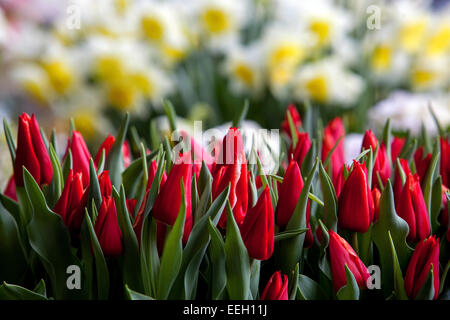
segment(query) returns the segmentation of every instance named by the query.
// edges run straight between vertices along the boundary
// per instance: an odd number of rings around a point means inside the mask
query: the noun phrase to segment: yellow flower
[[[328,21],[324,20],[315,20],[310,23],[310,29],[317,37],[318,41],[317,46],[322,46],[328,44],[330,40],[330,24]]]
[[[426,54],[431,56],[443,54],[450,49],[450,24],[444,24],[436,33],[431,36],[427,44],[426,49]]]
[[[209,7],[205,9],[202,15],[202,19],[206,30],[213,34],[220,34],[225,32],[230,29],[231,23],[230,18],[227,13],[222,10],[218,8],[213,7]]]
[[[278,47],[273,50],[270,57],[269,63],[271,68],[275,68],[279,66],[290,68],[296,66],[304,57],[304,51],[299,45],[292,43],[287,42],[282,44]]]
[[[51,84],[57,93],[62,94],[68,91],[72,87],[74,80],[73,72],[68,65],[61,61],[52,61],[48,62],[44,62],[43,67],[47,74],[49,78]]]
[[[136,101],[138,97],[138,93],[135,84],[131,81],[130,77],[121,77],[123,78],[117,79],[108,85],[107,92],[108,102],[114,107],[120,110],[133,110],[136,106]]]
[[[309,80],[306,84],[306,88],[308,92],[310,97],[314,100],[318,102],[324,103],[328,100],[328,95],[327,82],[324,76],[318,76]]]
[[[392,54],[392,50],[389,46],[385,45],[381,45],[377,47],[376,47],[372,54],[371,62],[372,68],[376,70],[377,71],[383,71],[387,70],[391,66]]]
[[[254,76],[253,72],[250,67],[242,63],[237,63],[234,68],[234,73],[238,79],[240,79],[243,83],[249,87],[252,87],[254,83]]]
[[[399,36],[399,40],[400,44],[407,52],[412,53],[416,52],[420,47],[423,41],[426,31],[427,26],[426,22],[423,18],[422,20],[411,22],[406,24],[400,29]]]
[[[103,56],[98,58],[94,69],[95,70],[95,74],[100,80],[105,81],[112,81],[115,79],[119,78],[125,74],[123,63],[118,57],[112,56]]]
[[[150,16],[144,16],[141,20],[141,26],[146,37],[151,41],[158,42],[162,41],[162,40],[164,36],[164,28],[162,23],[157,18]]]
[[[95,137],[96,131],[96,124],[95,122],[98,116],[91,112],[89,108],[77,108],[73,114],[72,113],[72,118],[77,129],[77,130],[81,132],[85,138],[89,140]]]

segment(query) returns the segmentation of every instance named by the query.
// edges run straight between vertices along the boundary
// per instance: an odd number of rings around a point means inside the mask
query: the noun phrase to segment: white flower
[[[413,63],[410,74],[410,82],[413,90],[420,91],[433,91],[447,88],[448,89],[450,85],[450,70],[448,67],[450,63],[450,57],[446,56],[433,56],[429,57],[422,57]]]
[[[375,105],[369,112],[369,123],[370,127],[380,132],[385,124],[386,120],[390,117],[392,128],[396,130],[408,130],[415,135],[419,134],[423,124],[428,133],[435,134],[437,131],[436,125],[429,110],[429,106],[431,106],[439,121],[443,127],[450,125],[450,94],[428,94],[410,93],[403,91],[395,91],[389,95],[389,97]]]

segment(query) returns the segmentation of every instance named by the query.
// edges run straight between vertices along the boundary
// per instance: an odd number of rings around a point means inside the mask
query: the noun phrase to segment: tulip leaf
[[[176,113],[172,103],[168,100],[164,99],[162,103],[163,105],[164,110],[168,119],[170,127],[170,129],[172,132],[176,130]]]
[[[427,206],[427,212],[431,215],[432,207],[432,203],[433,185],[434,185],[436,176],[439,175],[439,165],[438,167],[440,157],[439,146],[439,139],[435,144],[435,148],[433,152],[432,158],[428,169],[425,182],[425,186],[423,190],[423,194],[425,202]],[[429,218],[431,219],[431,216]]]
[[[392,158],[391,153],[392,155],[391,148],[392,133],[391,124],[391,120],[392,119],[388,118],[385,124],[383,131],[383,136],[382,140],[385,146],[385,148],[387,156],[390,166],[390,168],[393,168]],[[382,185],[381,183],[380,186]]]
[[[90,179],[88,203],[90,203],[94,201],[96,209],[99,210],[103,201],[100,187],[97,174],[94,163],[93,159],[91,157],[90,162]]]
[[[353,274],[348,267],[346,263],[345,266],[345,270],[347,282],[347,284],[338,290],[337,294],[337,298],[340,300],[359,300],[359,297],[360,293],[358,285],[355,278]]]
[[[20,212],[20,208],[18,203],[12,199],[5,195],[0,193],[0,202],[5,209],[10,213],[15,220],[18,226],[22,226],[21,221]]]
[[[225,257],[225,249],[223,240],[221,235],[219,231],[214,224],[210,218],[208,220],[208,227],[209,233],[211,237],[211,243],[209,247],[209,250],[211,261],[212,270],[211,275],[211,284],[210,282],[212,298],[214,300],[219,300],[223,298],[223,297],[227,282],[226,272]]]
[[[109,274],[107,265],[99,242],[97,237],[89,214],[86,209],[85,217],[91,241],[93,251],[95,260],[96,271],[97,285],[97,300],[107,300],[109,293]],[[96,211],[95,205],[92,210]]]
[[[430,208],[431,228],[431,232],[432,234],[436,233],[437,230],[440,225],[438,218],[441,211],[442,201],[442,178],[440,175],[435,181],[433,185],[432,190]]]
[[[295,266],[299,261],[303,254],[303,249],[305,234],[303,233],[285,240],[278,241],[279,247],[277,258],[284,274],[289,274],[291,270],[294,270]],[[307,178],[302,190],[295,209],[286,227],[286,231],[289,231],[307,228],[306,215],[308,197],[312,184],[318,165],[319,160],[317,158],[314,166]]]
[[[328,230],[321,220],[319,219],[318,221],[321,234],[320,249],[320,253],[319,257],[318,264],[320,270],[327,279],[332,280],[332,278],[330,264],[327,258],[327,250],[329,242],[329,235]]]
[[[308,231],[308,228],[299,228],[299,229],[284,231],[279,233],[275,235],[275,242],[276,242],[292,238],[302,234]]]
[[[133,195],[137,193],[138,186],[141,182],[144,170],[143,166],[143,162],[142,156],[132,162],[122,173],[122,181],[127,195]],[[155,150],[150,155],[146,155],[146,161],[148,162],[154,159],[157,154],[158,154],[159,150]],[[145,185],[144,188],[145,190]]]
[[[450,268],[450,260],[449,260],[446,265],[443,273],[440,280],[440,285],[439,294],[441,294],[444,290],[446,279],[448,272]]]
[[[203,195],[207,187],[212,185],[213,178],[204,160],[202,160],[202,164],[197,185],[198,183],[198,188],[199,194]]]
[[[73,265],[80,266],[79,260],[72,254],[69,233],[60,216],[51,211],[46,204],[44,196],[42,192],[30,173],[24,168],[23,172],[25,188],[27,194],[33,210],[33,215],[27,227],[30,244],[33,249],[39,256],[51,280],[52,290],[56,299],[62,299],[81,298],[86,295],[85,289],[77,290],[69,290],[66,284],[67,278],[66,271],[68,267]]]
[[[71,150],[69,149],[66,157],[64,160],[62,168],[63,178],[64,176],[64,181],[66,180],[70,172],[70,171],[73,167],[73,159]]]
[[[412,250],[406,243],[406,239],[409,229],[408,224],[402,218],[397,215],[395,208],[393,192],[391,182],[388,180],[380,199],[379,219],[374,223],[372,231],[372,237],[380,255],[382,275],[382,283],[385,293],[390,293],[393,289],[393,272],[392,257],[388,232],[391,232],[392,238],[397,254],[399,263],[402,270],[404,271],[409,260]]]
[[[320,286],[317,282],[303,274],[300,274],[298,278],[298,283],[297,287],[298,297],[299,300],[324,300],[329,299],[327,295]]]
[[[185,193],[183,181],[180,181],[181,194],[180,209],[175,223],[166,240],[162,255],[161,262],[158,285],[157,288],[157,296],[158,300],[164,300],[168,298],[173,285],[180,270],[182,262],[183,249],[182,248],[182,238],[184,229],[186,213],[186,206]]]
[[[256,259],[253,259],[250,266],[251,270],[250,283],[250,294],[249,299],[252,300],[256,300],[258,297],[258,292],[260,280],[261,265],[261,261]]]
[[[316,140],[314,138],[311,143],[311,146],[304,159],[301,165],[301,172],[305,174],[311,172],[312,169],[314,173],[316,169],[313,169],[314,165],[315,167],[316,165],[314,161],[317,156],[317,151],[318,149],[317,144],[318,144]]]
[[[124,170],[124,162],[122,149],[124,144],[129,125],[130,117],[129,113],[126,113],[125,117],[119,130],[118,134],[112,147],[106,158],[106,170],[109,170],[112,185],[116,187],[116,188],[120,188],[122,181],[122,173]]]
[[[106,160],[106,150],[104,149],[102,149],[100,157],[100,159],[97,166],[96,175],[100,175],[103,171],[104,172]],[[91,176],[92,178],[92,175]]]
[[[123,259],[123,275],[125,284],[137,290],[142,290],[142,282],[140,276],[140,263],[139,248],[137,239],[131,223],[126,203],[126,197],[124,188],[122,184],[119,195],[113,187],[113,195],[116,203],[118,220],[123,237],[123,253],[121,258]]]
[[[131,289],[126,285],[125,286],[125,290],[126,296],[128,299],[129,300],[139,301],[140,300],[155,300],[155,299],[149,296],[142,294]]]
[[[325,170],[321,162],[319,168],[319,173],[322,189],[324,200],[324,214],[323,221],[327,228],[332,230],[337,231],[337,198],[335,190],[332,182],[329,176]]]
[[[250,285],[250,266],[248,253],[241,236],[240,232],[233,215],[229,202],[227,204],[227,223],[225,243],[226,270],[227,280],[227,290],[230,300],[247,300],[249,295]]]
[[[286,113],[287,117],[289,126],[292,142],[292,150],[295,150],[296,147],[298,142],[297,129],[293,121],[292,116],[290,112],[288,112]]]
[[[152,217],[148,216],[144,218],[143,227],[141,235],[141,261],[141,269],[144,287],[144,293],[154,296],[156,292],[157,281],[160,265],[160,260],[157,247],[157,229],[156,220],[150,218]]]
[[[33,290],[33,292],[43,296],[46,297],[47,297],[47,293],[45,281],[42,278],[38,283]]]
[[[12,162],[13,166],[14,165],[16,153],[16,147],[11,131],[7,122],[5,118],[3,120],[4,131],[10,154]]]
[[[54,148],[53,145],[50,145],[49,152],[50,157],[53,170],[53,176],[51,184],[52,197],[52,201],[49,206],[53,206],[57,201],[61,195],[62,191],[64,187],[64,179],[61,166],[58,157]]]
[[[3,282],[3,283],[0,287],[0,300],[47,300],[46,296],[32,291],[28,289],[24,288],[20,286],[9,284],[5,282]]]
[[[236,128],[240,127],[242,122],[246,117],[249,109],[249,100],[247,99],[245,99],[243,108],[240,111],[233,120],[232,122],[232,126]]]
[[[423,284],[416,297],[415,296],[415,300],[433,300],[435,295],[434,280],[434,267],[432,264],[426,280],[424,284]]]
[[[389,240],[391,249],[392,259],[393,269],[394,275],[393,273],[394,283],[394,294],[397,300],[408,300],[404,285],[404,281],[400,265],[398,259],[396,251],[395,246],[392,239],[391,233],[392,232],[388,231]]]

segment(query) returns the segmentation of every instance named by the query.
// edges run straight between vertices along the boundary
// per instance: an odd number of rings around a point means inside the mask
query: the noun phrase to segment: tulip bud
[[[352,273],[359,287],[364,289],[366,286],[366,281],[370,276],[369,272],[364,264],[357,255],[353,249],[345,240],[332,230],[330,230],[329,233],[329,245],[328,245],[333,285],[335,292],[338,292],[340,288],[347,284],[345,266],[346,265]]]
[[[368,184],[366,166],[355,161],[354,162],[353,169],[349,176],[345,182],[339,197],[338,202],[339,211],[338,212],[338,223],[339,227],[352,231],[363,233],[367,231],[373,219],[375,210],[371,192]]]
[[[436,236],[432,236],[419,242],[416,247],[412,255],[407,268],[404,282],[405,286],[405,291],[410,299],[415,299],[421,288],[422,288],[426,281],[430,272],[431,266],[433,267],[434,299],[437,299],[439,292],[439,240],[434,237]]]
[[[291,155],[292,154],[293,158],[298,164],[301,167],[304,160],[311,146],[311,142],[308,133],[299,133],[298,135],[298,139],[297,144],[294,151],[292,152],[292,144],[289,150],[289,154]]]
[[[345,163],[341,168],[336,179],[332,181],[336,192],[336,197],[339,198],[340,194],[345,183],[345,177],[344,170],[350,171],[350,169]]]
[[[62,193],[60,198],[53,209],[54,212],[60,215],[63,221],[69,230],[74,233],[78,233],[81,229],[81,225],[85,214],[85,209],[88,199],[85,195],[85,191],[82,182],[82,173],[76,173],[75,175],[72,169],[68,176]]]
[[[401,180],[400,170],[397,165],[396,165],[394,185],[393,187],[394,191],[394,195],[395,203],[399,202],[398,198],[400,197],[403,186],[402,179]],[[406,177],[411,174],[411,171],[409,167],[408,161],[404,159],[399,159],[399,161],[404,173],[405,173]]]
[[[430,233],[430,224],[428,212],[424,199],[420,185],[419,177],[416,173],[415,175],[409,174],[403,187],[399,197],[397,197],[398,201],[396,204],[396,210],[399,216],[407,222],[409,227],[409,233],[407,239],[409,241],[417,241],[425,239]]]
[[[158,166],[156,160],[153,160],[148,169],[148,176],[147,191],[151,190],[150,189],[157,172]],[[166,181],[167,179],[167,175],[165,171],[163,171],[161,180],[158,191]]]
[[[23,176],[23,166],[28,170],[35,180],[37,184],[41,185],[50,184],[53,176],[53,169],[48,151],[44,143],[37,120],[34,115],[30,118],[28,114],[24,113],[19,117],[17,147],[14,168],[15,183],[17,187],[24,187]]]
[[[17,202],[18,200],[16,190],[16,186],[14,176],[15,175],[11,176],[6,187],[5,186],[4,195],[16,201]]]
[[[166,183],[161,188],[161,190],[155,201],[153,209],[153,216],[161,222],[173,226],[178,216],[182,199],[180,181],[183,181],[184,189],[184,200],[186,204],[186,214],[183,239],[184,243],[186,243],[192,228],[191,195],[192,165],[190,160],[186,160],[184,156],[178,159],[174,164],[168,176]]]
[[[216,199],[230,183],[230,188],[229,199],[233,214],[238,225],[242,222],[247,211],[248,201],[248,178],[247,163],[242,138],[239,129],[235,128],[230,128],[227,134],[224,138],[220,152],[218,162],[214,168],[212,191],[213,199]],[[219,226],[223,228],[226,223],[226,211],[224,210],[219,221]]]
[[[120,256],[122,252],[122,234],[118,222],[116,205],[113,198],[104,198],[101,206],[99,211],[97,219],[95,223],[94,229],[98,238],[100,245],[105,256],[112,257],[116,258]]]
[[[298,128],[302,126],[302,121],[300,115],[297,110],[295,106],[296,105],[290,104],[286,110],[285,114],[284,119],[281,126],[282,132],[286,133],[291,139],[292,139],[290,127],[288,118],[288,114],[290,114],[296,131],[298,134]]]
[[[99,184],[100,188],[101,195],[106,198],[109,197],[111,197],[112,193],[112,186],[109,174],[109,171],[103,171],[98,177]]]
[[[444,230],[447,230],[446,237],[448,242],[449,241],[450,243],[450,233],[449,214],[448,209],[449,201],[448,201],[446,193],[447,193],[448,189],[446,186],[442,185],[442,204],[443,208],[441,212],[440,219],[440,223],[444,228]]]
[[[416,171],[419,176],[420,182],[422,186],[424,182],[432,159],[432,155],[433,154],[429,153],[425,156],[424,155],[424,149],[423,147],[419,147],[414,154],[414,160],[416,168]]]
[[[272,256],[274,247],[274,215],[270,192],[270,190],[267,185],[261,194],[255,206],[248,211],[240,227],[241,235],[250,257],[259,260],[267,260]]]
[[[381,193],[377,186],[371,191],[374,204],[374,221],[378,220],[379,216],[380,204]]]
[[[261,296],[261,300],[288,300],[288,279],[287,275],[283,275],[283,280],[279,270],[272,275],[267,284]]]
[[[363,141],[362,149],[368,150],[371,146],[374,153],[375,151],[378,145],[379,145],[377,156],[374,163],[372,179],[372,187],[378,183],[377,173],[380,177],[384,186],[391,175],[391,169],[387,155],[386,149],[384,143],[379,144],[377,139],[371,130],[367,130],[365,135]]]
[[[447,186],[450,186],[450,140],[444,139],[445,138],[440,138],[440,152],[441,156],[440,167],[440,171],[442,178],[443,184]]]
[[[392,140],[391,145],[391,157],[392,163],[396,164],[395,163],[398,157],[399,157],[402,150],[407,139],[403,138],[394,137]]]
[[[100,147],[96,155],[94,162],[95,166],[97,167],[99,166],[103,151],[105,151],[105,157],[107,157],[111,150],[115,142],[115,137],[109,134]],[[123,156],[124,166],[126,169],[131,163],[131,149],[129,144],[128,141],[125,141],[122,147],[122,152]]]
[[[330,159],[331,169],[331,175],[332,181],[335,181],[337,178],[341,169],[345,162],[345,151],[344,146],[345,128],[341,118],[338,117],[334,119],[325,127],[323,136],[322,151],[322,163],[327,159],[328,155],[334,147],[337,141],[341,139],[339,143],[333,152]],[[328,170],[328,167],[324,169]]]
[[[66,152],[65,159],[70,149],[73,161],[73,167],[74,173],[82,173],[83,183],[84,188],[88,187],[90,183],[90,167],[89,163],[91,158],[91,155],[84,140],[82,136],[78,131],[74,131],[72,137],[69,141]]]
[[[279,199],[276,211],[276,223],[282,229],[286,227],[297,205],[298,200],[304,184],[298,164],[292,159],[286,172],[282,183],[279,189]],[[305,238],[304,246],[307,248],[312,246],[313,240],[312,232],[310,226],[310,206],[308,201],[307,208],[307,223],[308,231]]]

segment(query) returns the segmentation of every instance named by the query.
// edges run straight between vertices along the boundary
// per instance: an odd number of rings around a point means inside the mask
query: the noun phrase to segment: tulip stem
[[[359,255],[359,251],[358,238],[358,234],[357,232],[353,232],[353,238],[352,240],[353,244],[353,248],[358,255]]]

